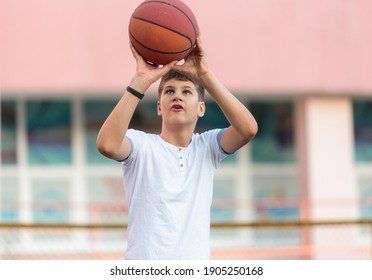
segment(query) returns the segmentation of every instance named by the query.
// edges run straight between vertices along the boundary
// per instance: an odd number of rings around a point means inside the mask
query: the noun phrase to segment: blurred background
[[[211,215],[213,224],[211,237],[212,259],[372,259],[372,51],[372,0],[219,0],[209,1],[183,0],[193,11],[198,21],[210,67],[227,87],[251,110],[259,125],[259,132],[253,141],[238,152],[224,160],[216,175]],[[97,152],[95,145],[98,130],[123,93],[135,70],[135,63],[128,46],[128,24],[130,16],[142,0],[40,0],[34,1],[0,0],[1,165],[0,188],[0,259],[123,259],[126,246],[127,209],[120,164],[106,159]],[[156,84],[140,104],[131,123],[133,127],[156,133],[160,132],[160,120],[156,114]],[[207,111],[196,127],[199,131],[228,125],[218,106],[207,97]]]

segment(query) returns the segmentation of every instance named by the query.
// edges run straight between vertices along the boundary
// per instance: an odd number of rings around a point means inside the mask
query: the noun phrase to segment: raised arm
[[[221,145],[224,151],[228,153],[233,153],[251,141],[256,134],[258,129],[256,121],[252,115],[246,107],[224,86],[221,83],[212,72],[209,72],[203,76],[201,83],[217,103],[223,112],[230,124],[230,125],[223,133],[221,137]]]
[[[105,156],[111,159],[118,160],[122,160],[129,156],[131,149],[130,142],[125,137],[130,121],[137,106],[140,100],[139,98],[126,90],[121,98],[110,114],[107,118],[99,131],[96,143],[97,149]],[[137,64],[136,72],[129,84],[130,87],[139,92],[144,94],[151,85],[170,70],[176,62],[173,62],[161,68],[147,64],[144,60],[135,50],[131,44],[130,47]]]
[[[228,153],[232,153],[239,149],[250,141],[256,134],[258,129],[256,121],[253,116],[245,106],[228,90],[208,68],[206,60],[206,55],[201,46],[200,38],[198,38],[196,47],[192,53],[187,57],[184,64],[175,66],[172,68],[190,77],[203,86],[216,102],[222,110],[230,125],[224,132],[221,137],[221,145],[224,151]]]

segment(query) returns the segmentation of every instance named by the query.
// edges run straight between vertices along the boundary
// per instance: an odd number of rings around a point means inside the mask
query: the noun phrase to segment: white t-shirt
[[[159,135],[149,134],[129,128],[126,135],[132,145],[132,151],[129,157],[122,162],[125,192],[128,203],[129,214],[128,227],[128,246],[125,259],[210,259],[210,209],[212,201],[213,179],[215,172],[223,158],[227,156],[220,147],[220,137],[223,130],[219,129],[212,130],[199,134],[194,134],[188,147],[181,148],[164,141]]]

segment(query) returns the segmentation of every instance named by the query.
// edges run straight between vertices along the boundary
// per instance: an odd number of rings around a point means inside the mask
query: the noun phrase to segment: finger
[[[197,48],[201,51],[199,52],[203,52],[203,49],[201,39],[199,36],[196,41],[196,44]]]
[[[171,69],[179,73],[188,77],[191,76],[191,73],[189,73],[189,68],[187,67],[184,66],[186,65],[177,65],[177,64]]]
[[[139,54],[131,43],[130,44],[130,48],[132,52],[133,56],[135,59],[137,63],[137,65],[141,63],[146,63],[146,62],[143,57]],[[154,66],[152,65],[148,63],[149,65]],[[157,68],[156,66],[153,68]]]
[[[145,62],[150,66],[153,68],[155,68],[155,69],[160,67],[160,65],[156,64],[146,60]]]
[[[136,50],[131,42],[130,43],[130,48],[132,52],[133,56],[137,61],[141,60],[144,61],[144,59]]]
[[[163,66],[162,69],[164,71],[164,75],[165,74],[175,67],[178,62],[176,59],[175,61],[173,61]]]
[[[187,57],[184,59],[184,63],[180,64],[179,61],[177,61],[171,62],[171,67],[170,71],[171,69],[179,72],[181,72],[177,70],[182,69],[182,66],[185,64]]]
[[[196,39],[196,42],[200,47],[202,43],[200,32],[198,36]]]
[[[176,64],[174,65],[173,66],[171,69],[177,72],[181,72],[178,70],[182,67],[181,66]]]
[[[130,41],[129,44],[129,46],[134,57],[135,58],[137,58],[139,54],[138,54],[133,45]]]
[[[154,76],[155,74],[157,78],[155,79],[158,79],[162,77],[168,73],[173,67],[177,61],[173,61],[173,62],[167,64],[161,67],[159,67],[155,70],[154,71]]]

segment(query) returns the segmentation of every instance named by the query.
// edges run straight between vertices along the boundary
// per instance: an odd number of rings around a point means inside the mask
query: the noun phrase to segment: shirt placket
[[[186,167],[185,156],[184,156],[182,148],[178,148],[178,155],[177,153],[178,159],[178,164],[180,173],[183,173],[184,172]]]

